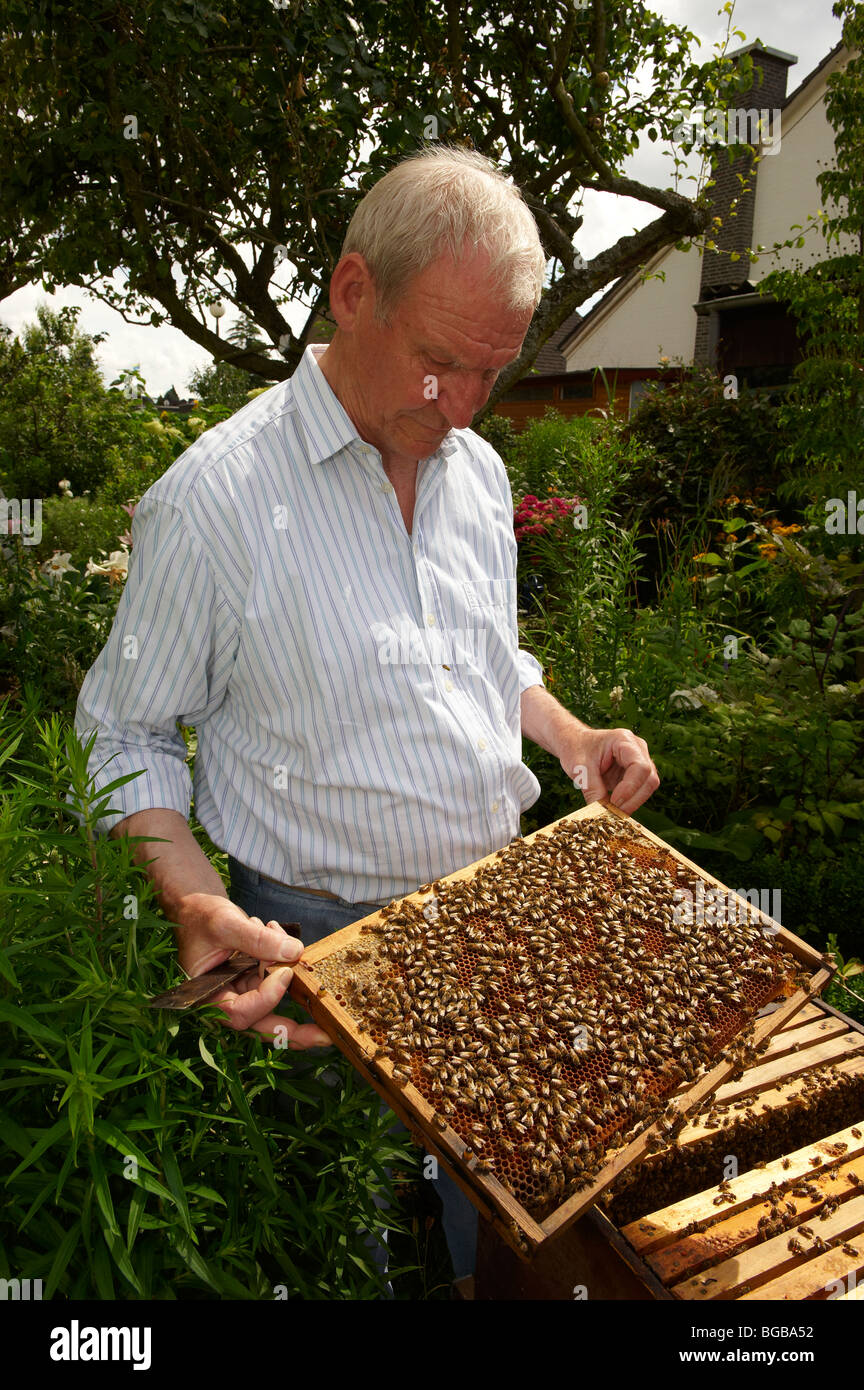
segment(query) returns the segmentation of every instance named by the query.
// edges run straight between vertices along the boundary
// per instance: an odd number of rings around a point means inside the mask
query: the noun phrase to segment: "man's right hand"
[[[240,1031],[253,1030],[271,1039],[278,1038],[292,1050],[332,1045],[332,1039],[314,1023],[300,1024],[274,1012],[290,983],[293,973],[290,966],[302,956],[303,944],[274,920],[266,924],[259,918],[252,918],[223,895],[200,893],[188,898],[184,904],[185,925],[176,927],[179,963],[190,977],[198,976],[224,962],[233,950],[239,950],[268,964],[284,962],[283,966],[260,979],[258,973],[252,970],[210,1000],[225,1012],[227,1025]]]

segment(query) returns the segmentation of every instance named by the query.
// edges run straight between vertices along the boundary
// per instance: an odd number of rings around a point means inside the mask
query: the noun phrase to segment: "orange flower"
[[[778,546],[765,543],[758,546],[759,553],[764,557],[769,559],[779,553],[779,548]]]

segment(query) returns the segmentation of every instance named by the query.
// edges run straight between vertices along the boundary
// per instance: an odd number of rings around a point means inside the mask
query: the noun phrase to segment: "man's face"
[[[363,436],[393,461],[418,461],[433,453],[451,428],[466,428],[487,400],[500,370],[517,358],[534,311],[516,313],[503,307],[500,294],[491,288],[486,254],[480,253],[467,261],[441,257],[411,281],[386,326],[374,319],[374,285],[359,295],[355,322],[345,346],[350,365],[349,380],[343,380],[342,400]]]

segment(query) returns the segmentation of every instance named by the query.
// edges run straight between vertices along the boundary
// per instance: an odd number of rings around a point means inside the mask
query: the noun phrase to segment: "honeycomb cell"
[[[718,1053],[747,1028],[759,1008],[800,977],[800,964],[759,929],[759,919],[695,926],[677,920],[674,891],[701,887],[684,865],[626,825],[589,818],[566,822],[528,842],[516,840],[470,877],[441,881],[426,901],[393,902],[363,929],[358,942],[319,961],[314,971],[363,1031],[404,1071],[407,1079],[487,1168],[538,1219],[595,1178],[610,1151],[659,1119],[668,1138],[679,1121],[662,1113],[671,1093],[717,1062]]]

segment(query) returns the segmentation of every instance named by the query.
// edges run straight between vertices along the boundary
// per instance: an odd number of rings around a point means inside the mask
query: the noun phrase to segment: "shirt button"
[[[430,614],[427,617],[427,623],[430,627],[435,626],[436,620],[434,615]]]
[[[452,692],[454,688],[453,681],[448,679],[445,683],[445,690],[448,692]]]
[[[485,751],[487,747],[487,743],[485,739],[482,738],[477,741],[477,747],[479,751]]]
[[[492,804],[491,809],[493,813],[498,811],[500,806],[500,802],[496,800]]]
[[[412,547],[413,554],[416,556],[420,554],[419,545],[415,542]]]

